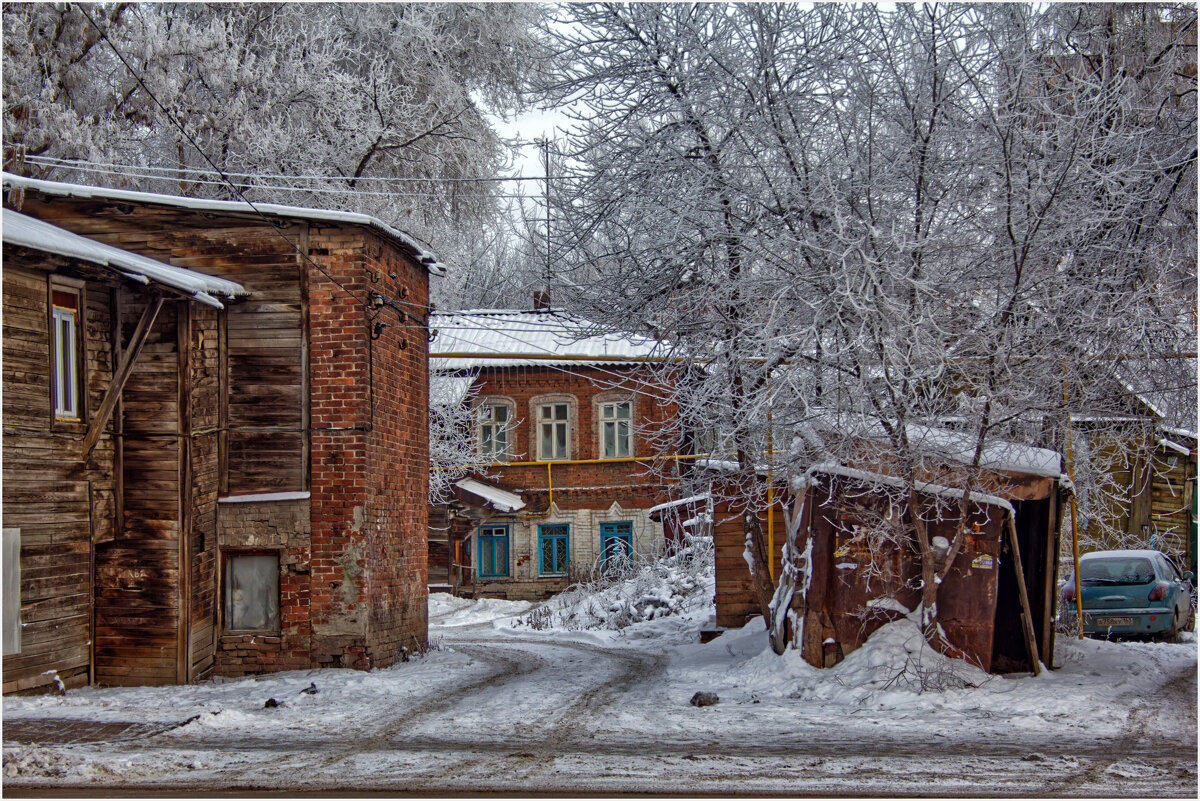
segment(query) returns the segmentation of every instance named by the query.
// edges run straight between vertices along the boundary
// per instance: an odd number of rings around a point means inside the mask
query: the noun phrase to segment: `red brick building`
[[[317,666],[366,668],[391,664],[426,643],[427,347],[424,315],[433,260],[407,235],[364,215],[266,205],[200,200],[37,181],[5,175],[7,207],[148,262],[236,283],[244,293],[213,306],[108,265],[5,244],[4,527],[19,554],[18,630],[45,629],[4,656],[5,691],[27,689],[66,675],[76,683],[159,684]],[[74,347],[81,400],[64,418],[51,389],[65,380],[55,352]],[[76,291],[75,340],[64,346],[57,337],[58,282]],[[52,556],[65,546],[72,554],[69,582]],[[138,324],[164,290],[168,298],[146,327]],[[118,380],[118,361],[130,355],[128,377]],[[55,615],[69,615],[70,626],[55,626]]]
[[[490,463],[480,476],[459,485],[456,502],[432,513],[430,579],[435,588],[517,599],[538,599],[560,591],[577,578],[611,567],[632,554],[655,554],[665,545],[662,523],[651,519],[650,508],[669,499],[675,466],[664,467],[661,456],[674,450],[678,434],[676,410],[663,385],[662,371],[653,366],[657,343],[617,333],[602,333],[585,321],[548,310],[528,311],[481,310],[432,314],[430,326],[436,333],[430,352],[434,380],[458,381],[461,402],[473,405],[471,437]]]

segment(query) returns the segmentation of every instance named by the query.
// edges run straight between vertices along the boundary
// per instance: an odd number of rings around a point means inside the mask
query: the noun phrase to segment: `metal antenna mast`
[[[550,143],[548,138],[540,141],[543,151],[543,156],[545,180],[545,193],[544,197],[546,212],[545,245],[545,281],[544,285],[545,299],[545,306],[548,311],[550,307],[551,276],[550,228],[551,222],[550,195]]]

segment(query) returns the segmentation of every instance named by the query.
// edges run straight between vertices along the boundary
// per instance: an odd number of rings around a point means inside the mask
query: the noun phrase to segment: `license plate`
[[[1093,624],[1097,626],[1129,626],[1133,625],[1133,619],[1129,617],[1100,617],[1095,619]]]

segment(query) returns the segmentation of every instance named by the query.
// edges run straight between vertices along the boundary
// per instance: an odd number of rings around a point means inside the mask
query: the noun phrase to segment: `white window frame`
[[[633,420],[633,401],[627,398],[609,400],[599,402],[599,439],[598,448],[601,458],[608,459],[634,457]],[[613,435],[613,452],[609,453],[608,446],[609,439],[608,433],[611,428]],[[625,407],[627,414],[622,418],[619,414],[620,407]],[[620,431],[624,424],[624,432]],[[624,453],[621,452],[624,444]]]
[[[509,461],[513,454],[513,436],[515,428],[515,403],[506,399],[489,397],[482,400],[478,406],[478,419],[476,430],[478,450],[481,455],[490,456],[496,461]],[[503,408],[507,418],[503,421],[497,421],[493,411],[498,408]],[[496,433],[503,434],[503,449],[495,449]],[[484,431],[488,429],[493,447],[489,451],[485,446],[489,440]]]
[[[577,410],[577,402],[572,395],[550,395],[531,398],[532,418],[535,424],[531,426],[532,452],[536,454],[536,461],[565,461],[573,458],[575,429]],[[555,452],[547,454],[543,446],[543,428],[551,425],[556,432],[560,426],[564,428],[565,450],[561,453]],[[566,419],[543,419],[543,412],[548,408],[552,408],[562,406],[566,408]]]
[[[80,320],[82,309],[82,297],[78,288],[52,281],[50,285],[51,310],[50,355],[51,378],[55,420],[78,421],[82,418],[79,343]],[[53,296],[55,292],[70,294],[75,297],[75,310],[53,304]],[[62,330],[65,323],[67,335],[65,344],[62,338]]]

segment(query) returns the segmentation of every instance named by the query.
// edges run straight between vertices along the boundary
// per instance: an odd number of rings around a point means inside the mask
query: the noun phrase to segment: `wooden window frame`
[[[282,555],[279,549],[221,549],[220,594],[222,636],[242,636],[247,635],[280,636],[282,628],[282,584],[281,577]],[[229,627],[231,597],[228,574],[231,561],[237,557],[270,556],[276,558],[276,581],[275,626],[271,628],[237,629]]]
[[[538,526],[537,561],[539,577],[562,577],[568,574],[570,563],[570,523],[547,523]],[[556,556],[556,551],[551,551],[553,566],[556,570],[546,570],[543,558],[545,541],[564,540],[566,544],[566,550],[564,563],[560,565]],[[556,531],[548,532],[548,528]]]
[[[510,527],[506,524],[483,524],[478,528],[477,537],[478,559],[476,569],[478,577],[482,579],[490,579],[509,578],[511,574],[511,534]],[[503,540],[505,544],[504,572],[495,571],[496,562],[495,553],[495,541]],[[491,562],[494,572],[484,573],[483,568],[485,561],[483,557],[485,539],[491,543]],[[503,530],[503,535],[485,534],[485,530]]]
[[[578,414],[578,401],[574,395],[566,394],[538,395],[530,399],[531,415],[531,453],[535,455],[535,460],[542,462],[567,461],[575,459],[575,439]],[[563,405],[567,407],[565,420],[552,419],[546,423],[554,425],[565,422],[565,453],[561,455],[547,455],[542,452],[542,411],[545,407]]]
[[[601,459],[618,459],[635,457],[634,417],[635,405],[632,398],[627,396],[598,398],[595,400],[597,431],[597,453]],[[607,409],[618,407],[623,405],[628,407],[628,418],[615,417],[609,418],[605,416]],[[606,431],[610,425],[614,430],[614,453],[608,454],[606,444]],[[626,428],[624,436],[626,454],[620,454],[621,445],[620,425],[624,421]]]
[[[53,429],[75,430],[83,426],[87,417],[86,408],[85,354],[86,350],[85,281],[52,273],[47,281],[48,361],[50,381],[49,394],[50,417]],[[69,409],[60,405],[60,390],[63,384],[62,367],[59,333],[61,320],[71,320],[72,351],[71,358],[73,374],[70,381],[75,409]],[[55,294],[74,295],[75,309],[54,303]]]
[[[627,553],[631,561],[634,553],[633,530],[633,521],[613,521],[601,523],[601,570],[606,572],[617,566],[609,564],[609,554],[608,541],[613,540],[619,540],[627,543]],[[627,527],[627,530],[622,530],[622,527]]]
[[[510,398],[495,396],[488,396],[479,401],[477,407],[477,420],[475,429],[477,449],[482,456],[491,456],[494,462],[506,462],[512,460],[515,454],[514,445],[516,426],[516,403]],[[504,450],[497,452],[494,447],[491,451],[485,450],[484,427],[498,425],[505,436]],[[491,414],[484,418],[484,409],[506,408],[507,419],[501,423],[497,423]],[[493,434],[493,444],[495,439]]]

